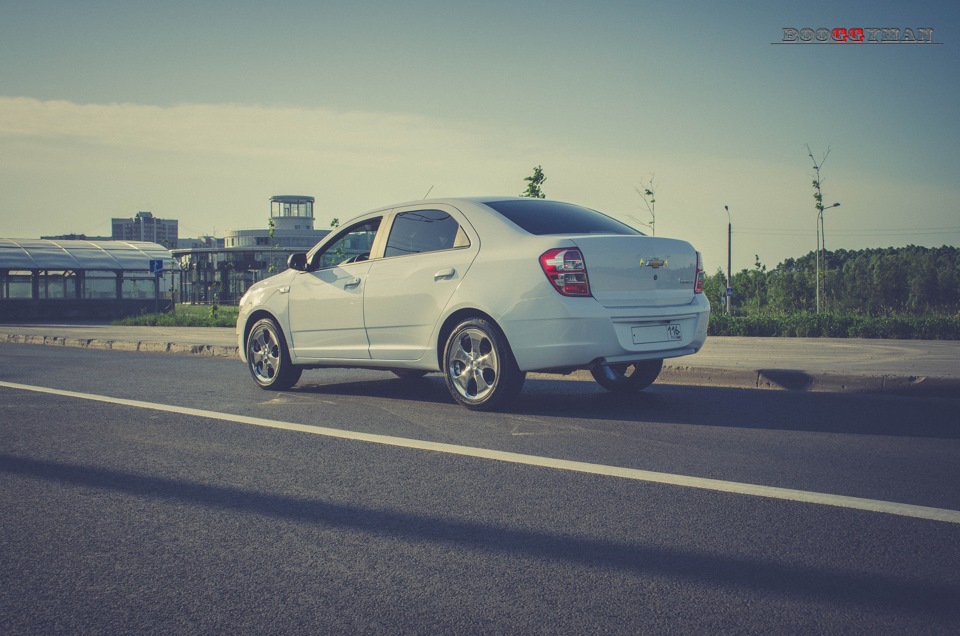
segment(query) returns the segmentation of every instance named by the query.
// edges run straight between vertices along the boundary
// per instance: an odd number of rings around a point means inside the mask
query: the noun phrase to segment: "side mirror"
[[[305,253],[294,253],[289,256],[287,261],[288,267],[297,271],[307,271],[307,261]]]

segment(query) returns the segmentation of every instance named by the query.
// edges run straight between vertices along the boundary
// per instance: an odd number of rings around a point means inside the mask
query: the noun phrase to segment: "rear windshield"
[[[639,231],[599,212],[572,204],[537,199],[509,200],[486,202],[484,203],[527,232],[536,235],[591,234],[643,235]]]

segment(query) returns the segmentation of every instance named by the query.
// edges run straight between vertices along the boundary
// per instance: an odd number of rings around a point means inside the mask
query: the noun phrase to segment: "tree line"
[[[932,248],[912,246],[898,248],[876,248],[860,250],[838,250],[826,253],[825,270],[822,274],[824,289],[824,313],[854,314],[866,316],[960,314],[960,248],[949,246]],[[770,270],[755,257],[755,267],[732,274],[732,314],[743,316],[766,314],[792,314],[816,311],[816,252],[787,260]],[[706,279],[704,288],[716,314],[725,311],[722,295],[726,285],[726,275],[720,268]]]

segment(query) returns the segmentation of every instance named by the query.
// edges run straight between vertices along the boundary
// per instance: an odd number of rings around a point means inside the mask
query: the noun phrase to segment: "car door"
[[[369,359],[369,347],[364,324],[363,297],[371,263],[368,259],[381,221],[381,216],[361,221],[341,230],[310,257],[308,271],[300,272],[290,285],[289,313],[291,345],[298,359]]]
[[[383,256],[371,264],[364,299],[364,313],[371,358],[378,360],[419,360],[428,349],[432,351],[431,334],[445,307],[478,253],[480,240],[459,210],[450,206],[431,204],[428,208],[412,207],[397,209],[386,240]]]

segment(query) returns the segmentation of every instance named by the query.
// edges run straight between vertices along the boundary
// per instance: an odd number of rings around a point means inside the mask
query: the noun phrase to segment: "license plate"
[[[641,344],[661,342],[678,341],[682,340],[682,330],[680,324],[670,324],[666,325],[660,325],[638,326],[632,328],[632,338],[634,344]]]

